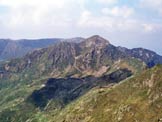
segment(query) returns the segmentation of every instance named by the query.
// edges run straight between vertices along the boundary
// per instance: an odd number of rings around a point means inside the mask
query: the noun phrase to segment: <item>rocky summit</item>
[[[154,52],[143,48],[128,49],[124,47],[119,47],[112,45],[109,41],[98,35],[94,35],[86,39],[82,38],[63,39],[58,42],[47,47],[33,49],[20,58],[14,58],[8,61],[0,61],[0,121],[5,122],[150,122],[159,122],[162,117],[161,114],[161,71],[162,57]],[[11,50],[21,50],[15,43]],[[0,52],[3,48],[0,45]],[[4,40],[3,45],[7,44]]]

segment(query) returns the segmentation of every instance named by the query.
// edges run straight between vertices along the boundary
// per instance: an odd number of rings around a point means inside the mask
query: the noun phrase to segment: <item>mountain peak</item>
[[[95,36],[92,36],[86,39],[83,43],[86,47],[103,47],[109,44],[110,44],[108,40],[105,39],[98,35],[93,35]]]

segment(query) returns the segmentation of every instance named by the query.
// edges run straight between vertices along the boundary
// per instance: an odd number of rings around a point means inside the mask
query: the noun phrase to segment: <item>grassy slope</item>
[[[50,113],[54,115],[52,116],[54,117],[48,116],[52,120],[49,122],[158,122],[158,119],[162,118],[162,66],[158,66],[146,71],[140,75],[137,76],[121,83],[117,85],[112,88],[96,88],[92,90],[88,93],[76,101],[70,104],[64,109],[63,110],[58,112],[59,113]]]
[[[0,112],[0,119],[4,121],[2,122],[12,122],[10,121],[17,122],[21,122],[29,120],[33,122],[41,122],[45,120],[43,119],[39,120],[40,118],[44,118],[45,115],[49,112],[56,113],[52,111],[54,110],[57,112],[59,112],[63,104],[67,104],[66,103],[62,103],[62,105],[59,101],[62,100],[61,97],[66,98],[64,94],[66,94],[66,93],[63,93],[67,90],[61,90],[64,85],[65,88],[66,89],[71,89],[67,94],[67,98],[70,100],[73,94],[73,98],[77,93],[77,95],[81,94],[81,91],[86,92],[92,88],[94,84],[98,82],[96,81],[89,81],[88,84],[81,85],[78,90],[76,90],[77,86],[75,86],[76,83],[70,87],[71,86],[66,86],[69,84],[66,82],[71,82],[71,83],[76,80],[69,79],[69,81],[60,81],[56,84],[54,84],[58,87],[56,88],[55,89],[59,88],[57,93],[62,96],[57,96],[56,98],[58,97],[59,102],[55,99],[50,99],[45,107],[46,108],[41,108],[41,110],[32,104],[31,100],[26,98],[28,98],[28,95],[31,95],[34,89],[40,89],[41,83],[39,87],[39,83],[42,81],[32,81],[36,84],[32,85],[24,85],[26,84],[17,85],[14,87],[8,88],[1,90],[0,95],[2,99],[0,102],[1,106],[0,110],[3,112]],[[45,89],[49,91],[47,92],[46,92],[42,89],[40,93],[47,93],[45,94],[40,94],[43,95],[45,97],[50,92],[51,94],[51,85],[49,88],[49,86]],[[116,75],[119,75],[121,79],[122,78],[127,74],[120,75],[118,71],[115,76],[113,75],[111,75],[112,78],[115,83],[115,79],[112,77],[115,77],[120,78]],[[59,84],[59,82],[63,82],[63,86],[61,85],[62,83]],[[47,100],[49,99],[45,99],[43,100]],[[111,78],[110,81],[112,81]],[[73,93],[70,92],[74,91],[73,92]],[[127,71],[122,71],[125,72]],[[129,77],[129,72],[128,75]],[[99,82],[98,85],[100,84]],[[2,95],[5,94],[7,95]],[[70,95],[71,93],[71,97]]]

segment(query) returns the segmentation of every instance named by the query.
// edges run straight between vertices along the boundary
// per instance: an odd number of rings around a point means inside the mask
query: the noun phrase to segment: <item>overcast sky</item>
[[[108,39],[111,43],[115,45],[119,45],[131,48],[134,47],[144,47],[153,50],[162,55],[162,0],[0,0],[0,38],[11,38],[15,39],[26,38],[42,38],[61,37],[65,38],[78,37],[88,37],[92,35],[100,35]]]

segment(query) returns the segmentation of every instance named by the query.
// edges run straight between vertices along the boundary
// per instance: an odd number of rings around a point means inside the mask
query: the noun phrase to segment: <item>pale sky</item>
[[[80,37],[88,37],[92,35],[100,35],[109,40],[112,44],[117,45],[123,46],[131,48],[136,47],[142,47],[150,49],[162,55],[162,0],[0,0],[0,38],[9,38],[13,39],[30,38],[46,38],[59,37],[63,38]]]

